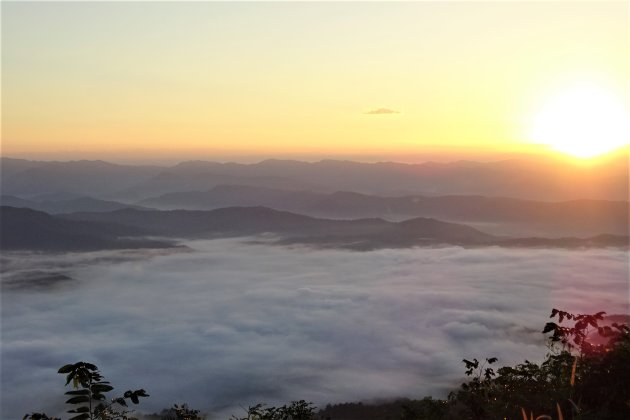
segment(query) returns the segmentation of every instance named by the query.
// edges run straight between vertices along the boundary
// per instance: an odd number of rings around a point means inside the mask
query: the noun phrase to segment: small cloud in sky
[[[386,108],[378,108],[369,111],[364,114],[370,115],[374,115],[393,114],[397,114],[401,112],[392,109]]]

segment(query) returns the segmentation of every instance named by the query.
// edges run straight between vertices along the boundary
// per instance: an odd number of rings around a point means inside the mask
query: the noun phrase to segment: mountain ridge
[[[578,238],[574,237],[552,238],[528,237],[523,238],[492,235],[466,225],[441,221],[434,218],[414,218],[399,222],[392,222],[379,218],[369,218],[349,220],[322,219],[258,206],[260,207],[231,207],[205,211],[178,210],[164,211],[142,211],[127,209],[106,213],[77,213],[59,216],[72,220],[99,221],[143,229],[152,235],[193,239],[208,239],[224,237],[241,237],[271,233],[279,236],[278,244],[302,244],[320,247],[346,248],[360,250],[384,248],[402,248],[432,245],[552,247],[578,247],[627,246],[629,236],[617,235],[601,235],[596,237]]]
[[[189,161],[170,166],[146,165],[122,165],[99,161],[46,162],[2,158],[1,163],[3,193],[26,197],[40,194],[62,192],[78,193],[104,199],[139,200],[164,193],[200,189],[194,186],[208,188],[223,183],[243,183],[264,187],[278,187],[325,192],[344,190],[377,195],[407,195],[411,194],[432,195],[475,194],[489,196],[507,196],[515,198],[548,201],[586,198],[591,199],[628,200],[628,161],[622,156],[587,165],[538,156],[507,159],[490,162],[474,162],[462,160],[454,162],[428,162],[411,164],[391,162],[368,163],[338,160],[323,160],[316,162],[272,159],[250,164],[229,162]],[[165,185],[165,178],[172,178],[172,185]]]
[[[393,221],[399,221],[413,217],[434,217],[444,221],[464,223],[500,223],[513,225],[513,231],[519,231],[523,234],[542,232],[547,236],[576,235],[580,236],[607,233],[625,235],[628,231],[628,202],[622,201],[581,199],[555,202],[516,199],[507,197],[489,197],[478,195],[421,196],[417,195],[384,197],[348,191],[338,191],[331,193],[307,191],[292,191],[242,185],[219,185],[209,190],[171,193],[137,202],[138,205],[164,210],[180,209],[201,210],[235,206],[262,206],[317,217],[345,219],[372,217],[381,217]]]

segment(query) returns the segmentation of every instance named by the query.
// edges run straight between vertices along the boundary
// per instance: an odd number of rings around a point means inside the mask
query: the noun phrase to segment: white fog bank
[[[545,349],[541,331],[553,307],[575,312],[606,311],[610,313],[629,313],[628,254],[621,250],[586,250],[464,249],[457,247],[359,252],[276,247],[230,239],[187,243],[196,251],[125,256],[114,252],[50,256],[5,254],[3,265],[2,322],[2,419],[17,419],[31,411],[45,411],[51,416],[64,410],[64,379],[55,372],[61,365],[82,360],[97,364],[119,392],[144,387],[151,396],[137,406],[146,413],[184,402],[200,410],[219,412],[224,419],[257,402],[284,403],[294,399],[308,399],[318,404],[392,397],[444,396],[464,379],[462,358],[499,357],[499,365],[544,358]],[[27,269],[61,271],[72,278],[50,287],[8,287],[7,281]]]

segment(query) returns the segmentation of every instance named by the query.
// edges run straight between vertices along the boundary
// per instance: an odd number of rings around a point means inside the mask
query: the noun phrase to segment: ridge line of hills
[[[601,235],[585,238],[502,237],[488,234],[467,225],[445,222],[432,218],[414,218],[399,222],[392,222],[377,218],[346,220],[323,219],[261,207],[232,207],[206,211],[175,210],[171,211],[124,209],[108,212],[91,212],[64,214],[55,216],[35,210],[3,206],[0,209],[0,248],[6,250],[43,250],[52,251],[174,247],[178,239],[205,239],[253,236],[269,233],[274,234],[275,243],[283,245],[292,244],[358,250],[444,245],[476,246],[535,247],[628,247],[628,236],[618,235]],[[170,240],[146,239],[148,237],[162,237]]]
[[[445,221],[468,224],[495,234],[559,237],[564,236],[588,236],[603,233],[624,235],[628,233],[629,202],[625,201],[579,199],[566,201],[550,202],[518,199],[506,197],[489,197],[478,195],[455,195],[433,196],[412,195],[400,196],[378,196],[349,191],[338,191],[330,193],[288,190],[244,185],[219,185],[204,191],[185,191],[165,194],[133,203],[126,203],[70,194],[50,194],[29,198],[7,195],[0,196],[0,204],[15,207],[25,207],[53,214],[81,212],[98,212],[132,208],[143,210],[212,210],[218,208],[260,206],[316,217],[336,219],[350,219],[380,217],[392,221],[400,221],[415,217],[432,217]]]
[[[0,158],[3,194],[27,197],[62,192],[92,196],[96,198],[132,202],[172,192],[207,190],[221,184],[237,184],[261,187],[322,192],[347,191],[379,195],[451,195],[472,194],[547,201],[557,201],[583,198],[609,200],[628,200],[628,165],[627,154],[621,153],[590,165],[539,156],[486,162],[459,161],[446,163],[428,162],[413,164],[388,162],[368,163],[337,160],[324,160],[317,162],[271,159],[251,164],[190,161],[170,166],[122,165],[99,161],[46,162],[7,158]]]

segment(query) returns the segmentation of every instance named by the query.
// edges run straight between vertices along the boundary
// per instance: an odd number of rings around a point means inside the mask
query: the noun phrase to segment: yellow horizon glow
[[[544,96],[566,78],[602,79],[617,87],[627,103],[630,90],[630,43],[628,39],[628,4],[621,2],[492,2],[331,3],[105,2],[4,2],[2,8],[2,155],[128,153],[145,150],[163,153],[207,150],[239,155],[331,154],[416,154],[426,150],[494,150],[500,153],[532,151],[529,115],[537,96]]]

